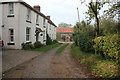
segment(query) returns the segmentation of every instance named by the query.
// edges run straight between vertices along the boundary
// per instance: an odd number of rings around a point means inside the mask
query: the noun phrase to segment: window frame
[[[14,29],[9,29],[9,33],[10,43],[14,43]],[[12,34],[11,32],[12,30]],[[12,38],[13,38],[13,39],[12,40]]]
[[[29,41],[30,41],[30,28],[27,27],[26,30],[26,42]],[[28,29],[28,34],[27,32]]]
[[[14,3],[9,3],[9,13],[10,15],[14,15]]]
[[[29,21],[31,21],[31,10],[27,8],[27,13],[26,17],[28,18],[25,18]]]
[[[39,24],[39,15],[37,13],[36,18],[36,24]]]
[[[43,18],[43,26],[45,26],[45,22],[46,24],[45,19],[45,18]]]

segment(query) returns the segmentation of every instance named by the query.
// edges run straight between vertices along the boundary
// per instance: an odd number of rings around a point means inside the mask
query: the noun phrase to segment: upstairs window
[[[45,40],[45,30],[43,33],[43,40]]]
[[[39,20],[39,15],[36,15],[36,24],[38,24]]]
[[[30,22],[31,17],[31,13],[30,9],[27,9],[27,20],[29,20]]]
[[[10,42],[14,42],[14,30],[12,29],[8,30],[10,31]]]
[[[43,20],[43,24],[45,27],[45,17]]]
[[[15,4],[11,3],[9,5],[9,14],[14,14],[14,5]]]

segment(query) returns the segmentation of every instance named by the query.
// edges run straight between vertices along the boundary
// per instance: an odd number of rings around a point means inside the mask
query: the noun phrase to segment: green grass
[[[61,45],[63,43],[55,43],[57,44],[47,45],[40,48],[33,49],[33,51],[46,52],[52,49]]]
[[[117,63],[113,62],[114,61],[105,60],[100,56],[99,55],[87,52],[84,52],[79,49],[79,47],[78,47],[73,44],[71,47],[71,51],[75,58],[80,61],[80,63],[84,64],[91,70],[91,74],[97,77],[110,78],[118,77],[118,67]]]
[[[58,54],[62,52],[69,44],[68,43],[58,49],[56,52]]]

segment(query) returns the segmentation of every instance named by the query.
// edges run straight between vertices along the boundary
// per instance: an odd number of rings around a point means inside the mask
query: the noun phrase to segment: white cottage
[[[21,49],[21,44],[23,43],[30,42],[35,43],[33,42],[39,41],[44,44],[46,44],[46,33],[48,33],[52,40],[55,40],[56,38],[56,25],[50,20],[50,16],[46,16],[40,12],[40,7],[41,6],[37,5],[33,7],[32,7],[28,4],[25,2],[21,0],[1,0],[0,3],[0,35],[4,41],[5,48],[17,49]]]

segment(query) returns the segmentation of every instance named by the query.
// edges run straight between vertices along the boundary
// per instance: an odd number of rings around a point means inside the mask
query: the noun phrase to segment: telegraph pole
[[[80,30],[80,21],[79,10],[77,6],[77,12],[78,16],[79,26],[79,32]]]
[[[78,20],[80,24],[80,20],[79,11],[78,6],[77,8]]]

